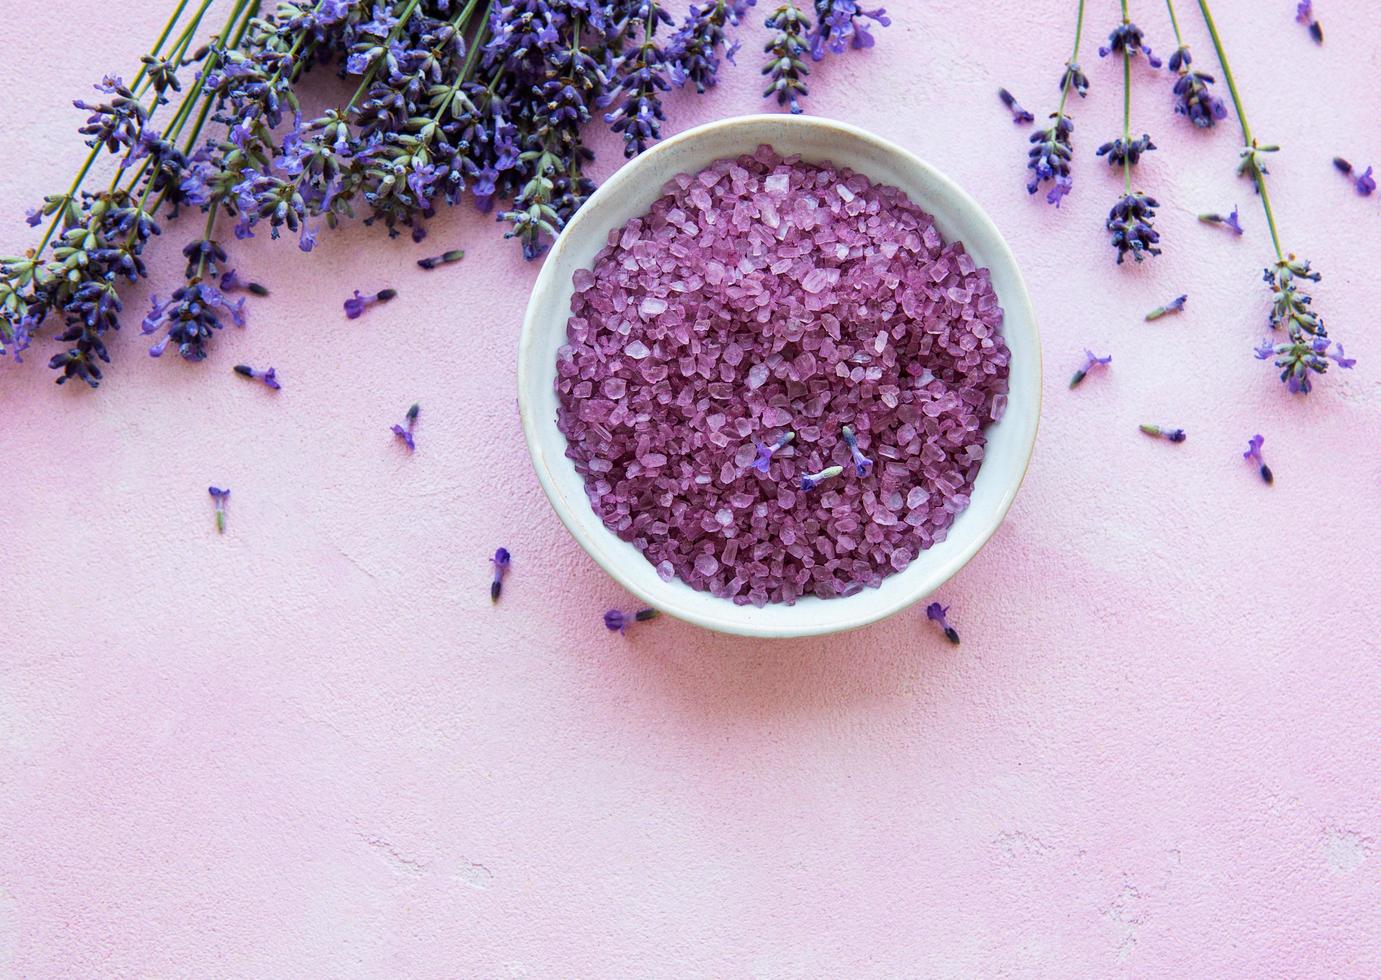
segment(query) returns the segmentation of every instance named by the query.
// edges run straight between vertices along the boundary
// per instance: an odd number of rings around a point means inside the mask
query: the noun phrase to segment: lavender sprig
[[[1271,360],[1280,371],[1280,379],[1292,393],[1306,394],[1311,391],[1315,375],[1325,375],[1331,362],[1341,369],[1353,368],[1356,359],[1346,357],[1342,345],[1331,340],[1321,318],[1311,308],[1312,296],[1301,292],[1301,282],[1318,282],[1322,276],[1307,261],[1286,253],[1281,246],[1268,188],[1262,154],[1279,150],[1274,146],[1261,146],[1253,136],[1225,51],[1207,0],[1197,0],[1216,52],[1241,128],[1244,146],[1237,173],[1251,179],[1262,204],[1276,258],[1275,263],[1265,269],[1263,277],[1273,296],[1267,322],[1273,331],[1284,331],[1283,340],[1265,339],[1255,352],[1258,359]]]
[[[1079,67],[1079,57],[1084,19],[1085,0],[1079,0],[1073,51],[1065,66],[1060,79],[1060,100],[1057,110],[1049,116],[1052,121],[1048,127],[1032,134],[1029,139],[1032,146],[1028,153],[1027,169],[1031,172],[1027,184],[1028,193],[1034,195],[1047,183],[1051,185],[1046,195],[1046,203],[1059,207],[1063,199],[1072,189],[1071,163],[1073,154],[1072,137],[1073,121],[1065,110],[1071,89],[1084,98],[1088,89],[1088,79]]]
[[[789,107],[791,113],[798,114],[803,111],[799,100],[809,94],[803,78],[810,73],[803,56],[809,51],[808,34],[812,24],[801,12],[794,0],[785,0],[765,21],[766,29],[775,32],[763,49],[770,56],[761,72],[770,77],[770,84],[763,94],[765,98],[775,96],[778,104]]]
[[[1110,35],[1108,47],[1100,48],[1100,57],[1115,52],[1122,54],[1124,95],[1123,130],[1121,138],[1099,148],[1099,155],[1107,153],[1110,164],[1123,166],[1124,193],[1110,211],[1106,224],[1120,265],[1129,254],[1139,263],[1147,255],[1160,255],[1162,250],[1157,247],[1160,237],[1151,223],[1160,202],[1141,192],[1133,193],[1131,172],[1143,152],[1155,148],[1148,134],[1135,141],[1131,139],[1131,63],[1140,51],[1154,68],[1161,65],[1144,42],[1141,31],[1129,18],[1128,0],[1121,0],[1122,22]]]
[[[883,7],[869,10],[861,9],[856,0],[814,0],[816,16],[815,26],[810,36],[810,50],[813,60],[821,62],[827,51],[842,55],[848,48],[863,49],[872,47],[876,42],[869,29],[869,21],[884,27],[891,23]]]

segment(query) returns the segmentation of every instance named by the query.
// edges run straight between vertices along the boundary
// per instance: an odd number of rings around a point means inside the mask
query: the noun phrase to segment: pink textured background
[[[746,643],[666,620],[621,638],[605,634],[599,614],[627,601],[555,521],[529,468],[514,408],[515,340],[535,265],[524,265],[486,218],[448,213],[421,248],[363,228],[325,237],[313,256],[265,239],[235,246],[235,261],[275,289],[201,366],[144,357],[138,292],[104,388],[54,387],[41,359],[0,371],[0,976],[277,976],[1376,975],[1381,972],[1381,760],[1376,559],[1381,542],[1376,243],[1381,197],[1359,200],[1327,166],[1331,154],[1381,162],[1375,7],[1364,0],[1318,0],[1329,41],[1316,49],[1292,19],[1294,0],[1218,0],[1218,15],[1259,135],[1287,146],[1270,165],[1285,239],[1326,273],[1315,300],[1359,367],[1327,377],[1309,400],[1289,399],[1250,352],[1262,333],[1266,229],[1248,187],[1233,178],[1236,132],[1195,133],[1170,113],[1169,76],[1136,71],[1136,126],[1157,138],[1140,183],[1161,198],[1166,255],[1142,268],[1115,268],[1099,222],[1121,185],[1091,153],[1119,130],[1120,72],[1092,52],[1117,16],[1112,0],[1092,2],[1085,60],[1095,91],[1077,105],[1077,189],[1059,214],[1023,191],[1024,141],[993,95],[1005,83],[1035,112],[1049,112],[1075,4],[899,0],[877,50],[820,68],[809,107],[891,136],[959,179],[1009,234],[1040,312],[1048,370],[1044,424],[1024,492],[992,543],[942,592],[965,642],[950,649],[916,610],[850,636],[799,643]],[[71,100],[106,69],[129,73],[167,5],[0,2],[0,171],[6,250],[31,241],[21,210],[65,184],[79,155]],[[676,127],[759,108],[755,23],[739,68],[712,97],[671,97]],[[350,289],[390,285],[400,299],[351,323],[339,311]],[[1249,232],[1241,241],[1195,223],[1194,213],[1239,203]],[[416,457],[403,456],[386,429],[416,399],[423,405]],[[487,555],[501,543],[516,556],[502,605],[489,607]],[[1084,345],[1115,354],[1112,371],[1065,390]],[[277,396],[230,375],[236,361],[276,366],[287,387]],[[191,224],[167,232],[154,262],[166,292]],[[1259,429],[1278,484],[1264,487],[1238,454]],[[424,275],[413,259],[456,244],[471,249],[464,265]],[[208,483],[233,487],[228,534],[214,535]],[[1171,50],[1163,7],[1134,5],[1154,47]],[[1186,426],[1190,441],[1175,447],[1136,434],[1147,419]],[[1200,61],[1216,66],[1191,2],[1180,14]],[[1142,313],[1184,291],[1187,314],[1146,325]]]

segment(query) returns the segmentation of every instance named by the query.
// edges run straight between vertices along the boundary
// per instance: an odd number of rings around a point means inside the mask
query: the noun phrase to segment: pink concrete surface
[[[19,977],[252,976],[1375,976],[1381,973],[1381,621],[1376,604],[1380,480],[1376,238],[1381,198],[1358,199],[1328,167],[1332,154],[1381,162],[1374,5],[1362,0],[1317,0],[1329,40],[1317,49],[1292,20],[1294,0],[1219,0],[1217,13],[1260,137],[1287,146],[1270,165],[1285,240],[1326,272],[1315,301],[1359,366],[1290,399],[1251,355],[1264,321],[1265,226],[1248,187],[1234,179],[1235,132],[1196,133],[1170,114],[1168,76],[1136,71],[1135,127],[1157,138],[1140,183],[1163,200],[1164,257],[1118,270],[1099,223],[1121,184],[1091,153],[1119,129],[1120,72],[1091,51],[1117,18],[1112,0],[1090,4],[1088,103],[1077,103],[1077,189],[1058,214],[1023,191],[1024,139],[994,97],[1003,83],[1036,112],[1050,111],[1075,4],[899,0],[874,52],[818,69],[809,108],[889,135],[959,179],[1009,235],[1040,312],[1048,371],[1044,422],[1026,486],[997,537],[941,594],[965,640],[951,649],[917,610],[849,636],[795,643],[748,643],[666,620],[621,637],[606,634],[599,615],[629,600],[584,556],[552,515],[529,467],[514,407],[515,340],[534,274],[482,216],[448,213],[421,248],[362,227],[324,237],[315,255],[265,239],[235,246],[235,261],[275,289],[202,365],[150,361],[132,324],[113,344],[116,361],[101,391],[53,387],[42,358],[0,371],[0,544],[0,975]],[[0,2],[0,207],[8,250],[31,241],[21,210],[65,184],[79,154],[71,100],[104,70],[131,71],[166,3]],[[755,25],[736,70],[712,97],[673,96],[674,128],[759,108]],[[350,289],[391,285],[401,297],[355,322],[341,316]],[[1115,355],[1111,370],[1070,393],[1065,384],[1086,345]],[[1195,223],[1194,213],[1239,204],[1249,233],[1241,241]],[[155,262],[162,292],[176,275],[189,222],[170,227]],[[515,557],[502,604],[489,606],[487,556],[502,543]],[[423,404],[415,457],[403,455],[387,430],[415,399]],[[1278,483],[1265,488],[1239,455],[1253,432],[1262,431]],[[286,388],[275,395],[229,373],[236,361],[276,366]],[[421,274],[413,259],[458,244],[471,250],[463,265]],[[1163,8],[1133,5],[1155,48],[1171,49]],[[1137,435],[1142,420],[1184,425],[1190,440],[1178,447]],[[233,487],[227,535],[214,534],[209,483]],[[1182,291],[1191,296],[1185,315],[1145,325],[1141,314]],[[1199,61],[1213,60],[1193,4],[1179,4]]]

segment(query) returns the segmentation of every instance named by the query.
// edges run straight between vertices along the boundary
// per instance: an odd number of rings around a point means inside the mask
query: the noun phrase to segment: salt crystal
[[[641,360],[647,357],[651,352],[649,348],[641,341],[635,339],[626,345],[624,349],[625,354],[632,359],[637,360]]]
[[[666,311],[668,305],[665,300],[653,297],[647,297],[641,303],[639,309],[641,314],[645,317],[654,317]]]
[[[764,188],[768,193],[775,194],[784,194],[788,191],[790,179],[787,174],[773,174],[766,177],[764,181]]]

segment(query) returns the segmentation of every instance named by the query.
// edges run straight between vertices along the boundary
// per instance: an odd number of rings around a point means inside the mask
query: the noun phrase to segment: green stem
[[[220,205],[220,201],[214,201],[209,209],[202,237],[205,242],[211,240]],[[207,252],[203,251],[199,258],[196,270],[195,280],[199,281],[204,273]]]
[[[1184,44],[1182,38],[1181,31],[1174,6],[1173,0],[1166,0],[1167,8],[1178,48],[1183,48]]]
[[[1066,66],[1070,66],[1078,63],[1085,9],[1085,0],[1079,0],[1076,24],[1076,34],[1072,54]],[[1057,123],[1064,117],[1067,99],[1072,80],[1072,74],[1067,71],[1065,80],[1062,87],[1060,103],[1056,113]]]
[[[1240,97],[1238,89],[1211,12],[1207,0],[1197,0],[1223,71],[1224,79],[1232,99],[1243,135],[1244,145],[1248,151],[1254,150],[1256,146]],[[1266,183],[1258,168],[1252,167],[1252,173],[1268,224],[1277,260],[1283,260],[1284,254],[1280,244],[1278,232]]]
[[[97,144],[90,152],[71,183],[64,197],[66,202],[73,200],[102,150],[102,144]],[[157,57],[190,0],[180,0],[150,50],[150,56]],[[68,209],[65,204],[56,211],[41,240],[34,253],[40,257],[66,215]],[[147,65],[141,65],[131,85],[131,91],[143,81],[147,71]],[[155,101],[150,114],[159,104]]]
[[[1123,147],[1124,153],[1123,167],[1124,171],[1124,194],[1131,194],[1131,161],[1130,157],[1131,143],[1131,128],[1130,124],[1131,114],[1131,51],[1124,49],[1123,67],[1124,87]],[[1122,0],[1122,8],[1124,24],[1129,22],[1127,4],[1127,0]]]

